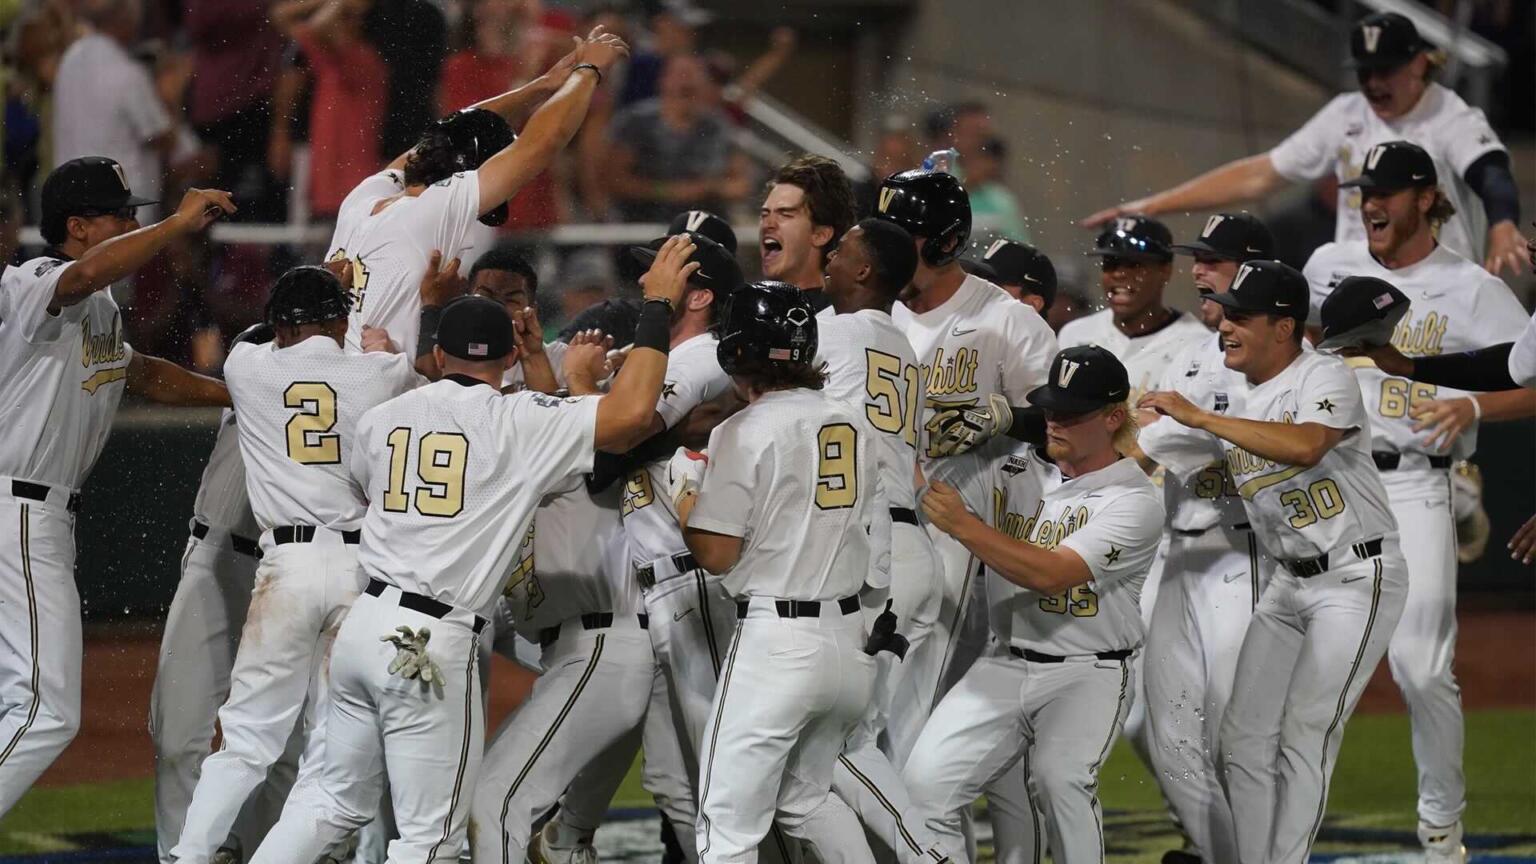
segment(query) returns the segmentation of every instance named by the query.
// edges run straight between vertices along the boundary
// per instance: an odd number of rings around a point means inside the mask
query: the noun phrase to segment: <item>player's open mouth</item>
[[[780,242],[777,238],[769,236],[763,236],[760,242],[760,254],[764,267],[773,259],[782,253],[782,246]]]
[[[1128,286],[1120,286],[1107,289],[1106,294],[1107,301],[1112,304],[1126,304],[1130,303],[1137,293],[1135,289]]]
[[[1367,213],[1364,218],[1369,236],[1378,236],[1385,232],[1390,224],[1390,219],[1384,215]]]
[[[1235,340],[1229,339],[1221,339],[1221,346],[1226,353],[1241,349],[1241,343]]]

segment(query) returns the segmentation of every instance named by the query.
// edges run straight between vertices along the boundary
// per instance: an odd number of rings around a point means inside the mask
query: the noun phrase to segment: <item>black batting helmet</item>
[[[809,365],[815,358],[818,347],[817,325],[814,312],[799,288],[779,281],[761,281],[748,284],[729,295],[723,314],[716,359],[727,374],[742,374],[774,366],[800,364]]]
[[[920,257],[930,266],[939,267],[954,261],[964,250],[970,235],[972,220],[968,194],[955,177],[944,172],[929,172],[915,169],[894,174],[884,180],[878,192],[876,217],[894,222],[916,237],[925,238]]]
[[[468,108],[450,114],[436,122],[424,135],[419,147],[442,146],[444,141],[451,155],[447,161],[450,173],[477,170],[489,157],[515,142],[516,136],[505,119],[492,111],[476,108]],[[508,220],[509,211],[505,202],[479,217],[479,221],[489,226],[500,226]],[[428,182],[436,182],[447,177],[432,177]]]
[[[352,306],[352,298],[335,274],[323,267],[311,265],[293,267],[279,277],[272,289],[266,306],[265,319],[272,326],[286,325],[291,326],[324,322],[347,317]]]

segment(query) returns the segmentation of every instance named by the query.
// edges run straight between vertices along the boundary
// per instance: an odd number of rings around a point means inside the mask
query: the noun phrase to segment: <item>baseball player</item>
[[[428,129],[416,147],[391,162],[385,170],[362,181],[342,203],[326,258],[351,261],[353,309],[346,346],[361,351],[363,326],[384,328],[392,342],[413,357],[431,349],[418,350],[421,306],[417,288],[435,250],[452,260],[466,247],[465,236],[477,219],[496,226],[507,219],[506,201],[528,181],[546,169],[582,123],[593,94],[604,73],[629,50],[621,40],[597,28],[546,74],[519,88],[450,115]],[[508,125],[540,100],[546,100],[530,117],[519,138]]]
[[[124,341],[121,314],[107,287],[143,267],[161,248],[236,209],[226,192],[190,189],[170,218],[140,230],[134,213],[150,202],[131,194],[120,164],[104,157],[84,157],[61,164],[44,181],[41,197],[41,230],[48,245],[41,256],[0,272],[0,550],[0,638],[8,648],[0,654],[0,816],[5,815],[73,738],[79,727],[82,644],[80,605],[74,574],[74,519],[79,507],[79,491],[104,446],[125,387],[152,400],[173,404],[228,405],[224,384],[135,351]]]
[[[881,553],[874,546],[890,530],[877,459],[856,408],[821,392],[824,376],[813,364],[818,344],[816,319],[799,289],[784,283],[758,282],[733,293],[722,322],[718,360],[750,404],[711,432],[708,464],[687,472],[674,460],[669,486],[688,548],[703,570],[722,575],[739,619],[711,709],[700,760],[697,845],[700,864],[756,860],[756,849],[776,819],[786,832],[810,843],[821,861],[874,861],[861,836],[817,837],[806,827],[842,805],[831,792],[834,762],[871,698],[876,663],[864,649],[866,636],[858,595]]]
[[[1169,416],[1151,425],[1174,421],[1220,446],[1256,534],[1279,564],[1254,613],[1239,656],[1235,688],[1220,730],[1221,771],[1234,819],[1240,861],[1305,862],[1324,813],[1330,778],[1347,721],[1396,626],[1407,591],[1407,574],[1387,496],[1370,454],[1369,423],[1355,380],[1342,360],[1303,349],[1301,330],[1309,293],[1304,276],[1278,261],[1243,263],[1226,293],[1211,296],[1226,312],[1220,328],[1227,367],[1244,374],[1248,386],[1235,405],[1197,405],[1178,393],[1163,390],[1143,396],[1141,406]],[[1164,465],[1179,478],[1206,467],[1207,457],[1169,459]]]
[[[1096,794],[1098,774],[1128,710],[1134,673],[1130,661],[1144,638],[1139,591],[1156,553],[1163,522],[1161,495],[1134,460],[1121,456],[1133,446],[1136,426],[1128,405],[1129,383],[1125,367],[1104,347],[1082,346],[1062,350],[1052,362],[1047,383],[1028,394],[1030,403],[1046,412],[1045,453],[1019,446],[991,447],[955,459],[974,463],[968,471],[947,463],[934,469],[969,485],[981,482],[991,520],[972,513],[955,487],[935,478],[921,501],[928,519],[981,558],[989,575],[989,600],[1012,621],[987,654],[977,660],[936,707],[903,769],[915,803],[928,814],[928,826],[951,848],[961,847],[961,813],[991,784],[1021,765],[1029,778],[1032,815],[1043,824],[1055,861],[1073,864],[1104,861],[1102,814]]]
[[[665,376],[669,310],[681,301],[695,246],[683,237],[661,249],[632,352],[608,395],[562,399],[532,392],[502,395],[500,384],[513,356],[513,325],[499,304],[482,297],[463,297],[445,306],[438,326],[436,356],[445,378],[379,406],[361,419],[350,470],[368,500],[359,559],[367,586],[340,628],[329,663],[330,713],[326,726],[325,763],[317,784],[298,789],[252,863],[309,861],[373,816],[386,774],[399,837],[389,844],[388,861],[456,862],[465,844],[470,801],[479,780],[484,717],[477,644],[486,622],[482,614],[501,595],[541,497],[591,469],[594,449],[620,447],[649,424]]]
[[[217,710],[228,694],[230,671],[250,601],[257,562],[260,557],[259,534],[246,490],[244,464],[240,457],[234,412],[226,410],[221,416],[216,437],[194,501],[191,534],[182,561],[180,579],[166,619],[150,704],[149,729],[155,749],[155,822],[160,860],[166,862],[181,832],[185,812],[214,737]],[[253,847],[276,819],[294,776],[298,753],[289,753],[274,768],[260,795],[252,799],[231,832],[231,851]],[[260,344],[271,340],[271,329],[263,324],[252,327],[236,339]]]
[[[832,787],[901,860],[920,860],[933,845],[920,818],[915,818],[899,773],[877,743],[896,711],[921,699],[908,685],[903,660],[928,638],[939,607],[938,565],[931,542],[916,516],[918,425],[923,399],[920,366],[904,334],[891,321],[890,310],[916,270],[916,252],[909,233],[889,220],[865,219],[850,229],[829,258],[824,294],[832,305],[818,313],[818,362],[826,365],[825,395],[864,409],[861,430],[875,450],[891,521],[890,583],[886,592],[869,592],[872,633],[880,612],[887,607],[894,613],[899,641],[891,651],[877,654],[878,672],[873,700],[838,761]]]
[[[1046,255],[1031,245],[1000,238],[988,246],[980,260],[961,262],[968,272],[996,285],[1020,301],[1030,306],[1041,316],[1045,315],[1054,301],[1057,289],[1057,276],[1054,266]]]
[[[876,216],[896,223],[912,234],[920,258],[912,284],[892,310],[893,322],[906,334],[921,365],[926,401],[918,435],[924,462],[937,457],[931,423],[946,409],[984,405],[995,396],[1023,406],[1026,394],[1042,381],[1057,342],[1040,315],[985,280],[966,274],[959,262],[970,231],[970,206],[965,190],[951,174],[913,170],[892,175],[881,184]],[[925,647],[908,655],[906,673],[925,696],[916,704],[892,707],[891,756],[900,767],[945,682],[954,679],[983,647],[987,635],[984,589],[974,557],[945,533],[929,530],[942,566],[940,614]]]
[[[1452,668],[1456,633],[1456,541],[1449,472],[1452,460],[1470,457],[1476,445],[1477,419],[1536,415],[1536,392],[1521,390],[1481,395],[1389,376],[1367,362],[1354,368],[1370,426],[1371,450],[1398,526],[1409,577],[1408,600],[1388,650],[1388,662],[1409,707],[1418,780],[1419,836],[1432,863],[1464,862],[1461,820],[1466,804],[1462,757],[1464,733],[1459,691]],[[1332,294],[1348,277],[1373,277],[1392,285],[1409,302],[1391,337],[1403,355],[1433,355],[1481,348],[1519,338],[1526,312],[1503,282],[1436,240],[1435,231],[1446,215],[1433,161],[1423,149],[1406,142],[1386,142],[1368,153],[1366,171],[1349,183],[1362,191],[1361,217],[1368,239],[1323,245],[1311,257],[1304,272],[1311,286],[1311,305],[1335,334],[1355,309],[1378,315],[1397,305],[1398,294],[1387,290]],[[1326,336],[1319,348],[1335,347]]]
[[[1457,214],[1443,225],[1439,241],[1465,257],[1483,261],[1495,275],[1507,267],[1518,274],[1527,264],[1524,239],[1519,230],[1519,198],[1507,151],[1481,110],[1470,107],[1452,90],[1432,80],[1435,72],[1446,62],[1443,53],[1421,37],[1411,20],[1395,11],[1365,16],[1350,31],[1350,52],[1361,90],[1336,96],[1299,129],[1268,152],[1236,160],[1167,190],[1095,213],[1081,223],[1090,227],[1129,213],[1160,214],[1219,208],[1270,195],[1288,181],[1311,181],[1333,172],[1341,182],[1350,180],[1367,168],[1366,156],[1378,143],[1405,138],[1425,148],[1433,157],[1446,194]],[[1342,243],[1365,240],[1358,193],[1345,186],[1339,189],[1335,240]],[[1481,207],[1474,207],[1473,194],[1481,199]]]
[[[1206,447],[1201,449],[1212,461],[1183,482],[1165,476],[1163,486],[1168,517],[1162,583],[1148,623],[1143,668],[1149,754],[1159,785],[1189,843],[1189,850],[1166,853],[1167,864],[1189,864],[1192,857],[1209,862],[1237,861],[1232,819],[1216,770],[1217,734],[1231,694],[1238,655],[1253,610],[1269,577],[1270,563],[1253,532],[1224,462]],[[1195,242],[1174,246],[1175,253],[1192,255],[1195,287],[1203,298],[1198,309],[1204,325],[1214,331],[1222,319],[1221,306],[1208,298],[1226,291],[1242,262],[1272,257],[1273,239],[1261,221],[1246,212],[1212,215]],[[1220,336],[1210,331],[1176,355],[1152,389],[1178,391],[1199,405],[1238,398],[1247,385],[1241,375],[1225,366]],[[1157,462],[1163,433],[1183,428],[1171,423],[1152,423],[1142,429],[1138,445]]]
[[[225,361],[225,376],[234,404],[250,502],[260,534],[261,557],[249,609],[230,676],[229,695],[218,713],[223,745],[205,760],[172,858],[179,862],[206,862],[223,843],[243,804],[280,756],[302,713],[308,734],[296,784],[301,786],[323,761],[326,689],[322,665],[336,630],[363,585],[357,563],[358,532],[367,499],[345,469],[360,418],[368,409],[423,383],[404,355],[356,352],[343,349],[350,299],[341,279],[325,267],[303,266],[289,270],[275,282],[265,315],[276,334],[271,344],[236,343]]]
[[[759,218],[759,252],[764,278],[793,284],[805,291],[814,310],[821,312],[830,302],[822,292],[824,272],[831,252],[857,218],[852,184],[838,163],[821,155],[804,154],[780,167],[767,184]]]

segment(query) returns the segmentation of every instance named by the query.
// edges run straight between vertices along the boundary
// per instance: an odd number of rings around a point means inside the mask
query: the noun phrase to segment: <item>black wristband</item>
[[[572,67],[572,73],[582,69],[590,69],[597,77],[597,84],[601,85],[603,77],[602,71],[594,64],[590,63],[581,63]]]
[[[652,300],[644,303],[635,329],[634,346],[638,348],[651,348],[665,354],[669,352],[670,342],[671,310],[669,304],[659,300]]]
[[[416,349],[416,357],[431,354],[433,348],[436,344],[437,333],[442,314],[442,308],[437,306],[423,306],[421,310],[418,339]]]

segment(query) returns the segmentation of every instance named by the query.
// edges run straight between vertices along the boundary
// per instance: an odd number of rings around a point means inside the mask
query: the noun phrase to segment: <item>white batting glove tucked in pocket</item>
[[[441,685],[443,679],[441,671],[427,652],[426,647],[431,635],[429,628],[423,627],[415,631],[407,626],[398,626],[395,633],[379,637],[381,641],[391,643],[398,651],[388,667],[389,673],[407,680],[417,679],[427,684]]]
[[[682,497],[691,493],[698,493],[708,460],[706,454],[680,447],[669,461],[667,472],[668,494],[675,508]]]

